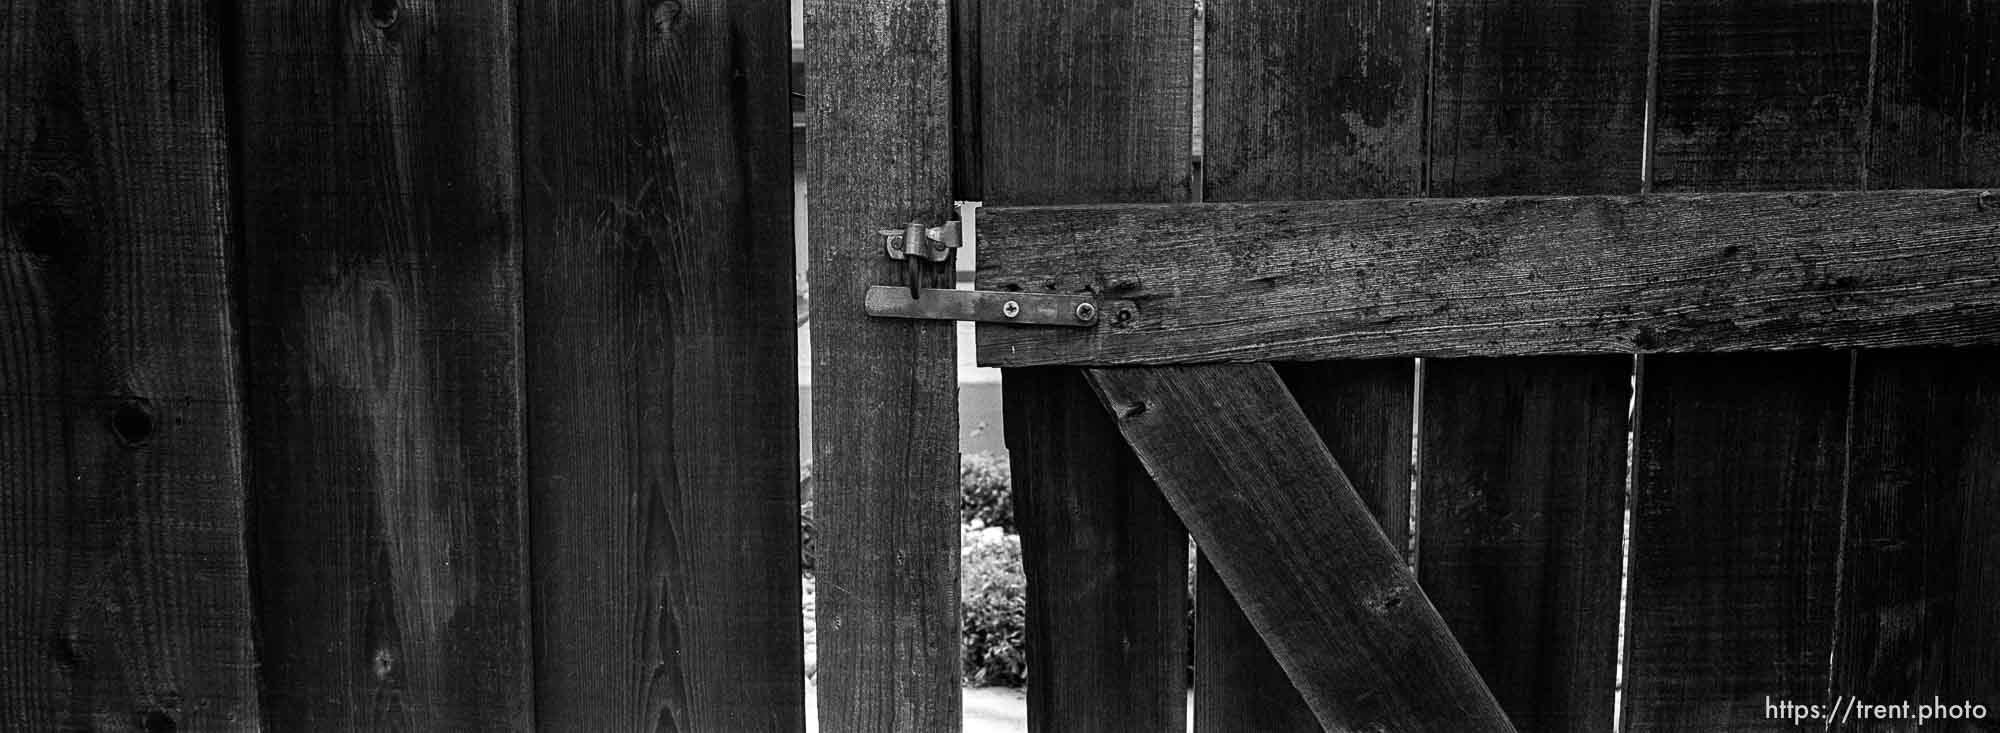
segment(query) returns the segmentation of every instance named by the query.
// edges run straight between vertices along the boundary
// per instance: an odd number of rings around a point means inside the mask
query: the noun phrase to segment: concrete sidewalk
[[[1022,690],[1002,687],[968,688],[963,690],[963,733],[1023,733],[1027,732],[1025,695]],[[814,687],[807,685],[807,733],[817,733],[817,705]]]

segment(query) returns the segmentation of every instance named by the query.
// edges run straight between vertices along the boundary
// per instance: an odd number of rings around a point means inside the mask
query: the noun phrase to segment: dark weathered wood
[[[1205,4],[1204,73],[1204,201],[1288,200],[1413,195],[1425,191],[1423,163],[1426,67],[1426,8],[1416,3],[1297,3],[1278,0],[1211,0]],[[1406,359],[1359,365],[1288,364],[1281,372],[1333,452],[1350,471],[1357,489],[1399,547],[1408,550],[1409,465],[1413,362]],[[1317,730],[1311,714],[1219,582],[1204,585],[1197,615],[1196,729],[1206,731]]]
[[[1826,696],[1838,537],[1848,356],[1839,351],[1802,354],[1646,357],[1640,382],[1623,720],[1628,731],[1696,731],[1767,726],[1763,701],[1817,699]],[[1654,191],[1853,189],[1859,185],[1871,8],[1864,0],[1739,3],[1722,0],[1662,0],[1659,11]],[[1878,341],[1865,325],[1826,347],[1968,339],[1961,325],[1981,318],[1978,308],[1940,312],[1929,322],[1905,317],[1922,295],[1882,294]],[[1846,308],[1844,283],[1870,284],[1900,261],[1820,269],[1832,300],[1774,305],[1803,320]],[[1883,233],[1831,238],[1825,252],[1851,252],[1881,238],[1940,242],[1957,249],[1973,249],[1920,222],[1884,215],[1866,226]],[[1842,230],[1835,212],[1825,210],[1802,229]],[[1990,270],[1989,263],[1960,268],[1957,278]],[[1975,221],[1993,206],[1980,200],[1971,219]],[[1747,250],[1765,246],[1761,238],[1738,243]]]
[[[266,719],[268,729],[526,730],[533,726],[522,455],[520,303],[513,14],[508,7],[319,2],[250,2],[234,5],[242,203],[246,269],[252,471]]]
[[[1088,370],[1091,384],[1125,436],[1321,724],[1332,730],[1512,730],[1504,715],[1420,589],[1399,550],[1386,537],[1269,364]]]
[[[260,721],[247,553],[239,344],[228,290],[232,262],[220,23],[201,4],[172,2],[68,3],[0,3],[0,358],[0,589],[0,727],[9,730],[258,730]]]
[[[1443,0],[1435,5],[1428,160],[1434,197],[1635,192],[1639,191],[1647,61],[1648,3],[1581,0]]]
[[[1720,730],[1767,725],[1763,699],[1817,701],[1826,693],[1837,545],[1847,376],[1846,357],[1836,351],[1777,355],[1684,355],[1649,359],[1642,385],[1632,541],[1625,715],[1629,730]]]
[[[982,214],[981,287],[1067,293],[1091,291],[1132,302],[1090,329],[993,328],[978,344],[982,365],[1173,363],[1278,359],[1753,350],[2000,343],[2000,195],[1979,190],[1863,193],[1707,194],[993,209]]]
[[[1426,48],[1424,4],[1405,2],[1294,2],[1290,0],[1209,0],[1206,4],[1204,170],[1206,201],[1417,196],[1424,191],[1422,164]]]
[[[2000,517],[2000,374],[2000,351],[1977,349],[1865,351],[1858,354],[1850,430],[1846,519],[1833,667],[1834,691],[1866,700],[1972,702],[2000,712],[2000,626],[2000,535],[1993,531]],[[1868,186],[2000,185],[2000,100],[1993,94],[2000,77],[2000,4],[1981,0],[1951,3],[1889,2],[1879,4]]]
[[[718,4],[574,3],[536,0],[522,4],[521,81],[526,363],[535,624],[537,721],[539,730],[798,731],[804,719],[797,514],[795,348],[792,281],[787,6],[778,0]]]
[[[1517,726],[1536,731],[1603,731],[1612,723],[1616,667],[1628,404],[1632,359],[1618,356],[1427,360],[1423,398],[1419,576],[1423,587]]]
[[[1425,372],[1420,480],[1420,581],[1517,726],[1538,731],[1602,731],[1612,725],[1622,560],[1620,546],[1632,359],[1609,356],[1429,360]],[[1457,0],[1436,5],[1429,157],[1434,195],[1631,193],[1640,189],[1648,48],[1648,2]]]
[[[1064,368],[1009,370],[1004,375],[1007,441],[1013,469],[1014,503],[1027,579],[1028,717],[1031,731],[1174,731],[1185,725],[1188,650],[1187,617],[1188,546],[1185,529],[1131,452],[1077,370]]]
[[[1169,730],[1185,726],[1187,645],[1187,535],[1075,369],[1005,371],[1002,399],[1028,587],[1028,725],[1035,731]],[[1138,3],[1104,0],[982,0],[980,10],[979,79],[984,200],[991,206],[1118,201],[1183,202],[1191,199],[1191,52],[1195,28],[1192,0]]]
[[[1995,165],[2000,162],[2000,6],[1989,0],[1926,1],[1922,0],[1890,0],[1879,3],[1872,107],[1865,187],[1874,189],[1992,187],[2000,177]]]
[[[1865,700],[1975,702],[2000,711],[2000,590],[2000,480],[2000,351],[1861,351],[1857,371],[1839,627],[1834,663],[1835,691]]]
[[[1053,203],[1182,202],[1190,198],[1191,114],[1190,83],[1193,0],[1135,3],[1114,0],[981,0],[981,131],[986,202],[1014,206]]]
[[[1281,363],[1274,366],[1313,427],[1391,541],[1408,560],[1415,553],[1411,528],[1412,443],[1415,393],[1414,359],[1381,359],[1310,363]]]
[[[1413,548],[1410,531],[1411,444],[1413,411],[1413,360],[1388,359],[1275,365],[1279,375],[1385,535],[1407,560]],[[1195,730],[1205,732],[1322,730],[1315,717],[1205,558],[1197,579],[1195,703]]]
[[[1870,0],[1657,0],[1660,7],[1653,191],[1858,189],[1865,126],[1871,9]]]
[[[908,221],[936,222],[946,218],[951,195],[949,116],[942,113],[951,91],[947,0],[813,0],[807,4],[807,45],[819,54],[808,68],[811,110],[808,170],[811,249],[814,468],[817,545],[818,718],[823,731],[950,732],[960,727],[956,385],[953,323],[867,318],[860,307],[868,285],[902,283],[902,263],[886,259],[874,231]],[[928,287],[951,287],[950,266],[926,265],[923,280]]]

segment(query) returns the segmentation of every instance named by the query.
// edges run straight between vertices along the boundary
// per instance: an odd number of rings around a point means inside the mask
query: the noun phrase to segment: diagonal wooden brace
[[[1091,385],[1146,468],[1319,721],[1328,730],[1411,731],[1514,731],[1508,718],[1272,367],[1266,364],[1089,369]]]

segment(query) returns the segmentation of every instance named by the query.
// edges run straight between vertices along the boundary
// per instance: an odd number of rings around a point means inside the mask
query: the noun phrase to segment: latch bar
[[[868,315],[880,317],[983,322],[1046,326],[1089,327],[1098,322],[1099,310],[1094,298],[1090,296],[1037,293],[940,289],[922,289],[916,299],[904,287],[877,285],[870,288],[866,295],[865,306]]]

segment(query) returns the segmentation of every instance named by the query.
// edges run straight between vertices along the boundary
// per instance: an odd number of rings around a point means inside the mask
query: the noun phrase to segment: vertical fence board
[[[198,4],[166,2],[76,3],[10,2],[0,6],[0,237],[0,571],[0,728],[11,730],[257,730],[259,715],[245,526],[242,425],[237,338],[229,296],[230,251],[221,36],[216,18]]]
[[[1826,690],[1847,373],[1844,357],[1808,352],[1746,358],[1735,355],[1687,355],[1653,360],[1648,366],[1641,397],[1631,583],[1627,708],[1627,730],[1714,730],[1764,727],[1766,697],[1817,705]]]
[[[1392,197],[1421,194],[1424,188],[1422,147],[1427,56],[1424,7],[1408,3],[1295,3],[1272,0],[1209,0],[1206,8],[1203,195],[1209,201]],[[1354,485],[1398,547],[1408,548],[1410,441],[1414,386],[1413,361],[1390,360],[1357,364],[1288,364],[1281,374],[1337,459],[1350,470]],[[1235,730],[1317,730],[1317,723],[1219,582],[1198,586],[1195,728],[1204,733]],[[1212,568],[1202,567],[1201,578],[1215,579]]]
[[[536,664],[535,705],[540,730],[799,730],[805,721],[799,611],[795,361],[786,5],[775,0],[661,6],[640,2],[581,4],[537,0],[522,4],[521,85],[526,369]]]
[[[947,215],[951,186],[949,4],[944,0],[808,0],[806,42],[817,62],[808,66],[810,105],[809,214],[813,316],[813,419],[817,565],[818,701],[820,726],[827,731],[935,732],[960,727],[956,411],[954,324],[866,318],[860,306],[868,285],[902,282],[902,263],[885,259],[878,230],[913,221],[935,224]],[[923,278],[926,287],[951,287],[950,266],[926,265]]]
[[[1204,197],[1208,201],[1399,197],[1423,194],[1423,130],[1427,56],[1426,9],[1423,3],[1371,0],[1349,3],[1303,3],[1286,0],[1208,0],[1206,7],[1204,129]]]
[[[1611,724],[1616,670],[1627,420],[1632,360],[1614,355],[1506,360],[1460,359],[1427,361],[1425,375],[1421,484],[1420,583],[1520,729],[1543,731],[1603,731]]]
[[[1973,702],[1987,706],[1990,716],[2000,711],[2000,656],[1993,647],[2000,633],[2000,534],[2000,439],[2000,353],[1987,349],[1975,351],[1861,351],[1858,361],[1847,531],[1834,676],[1836,692],[1879,703]]]
[[[1173,730],[1185,727],[1187,636],[1187,543],[1184,529],[1074,368],[1005,370],[1003,394],[1006,428],[1029,593],[1029,715],[1031,731]],[[1194,13],[1192,0],[1137,4],[1105,1],[985,0],[981,3],[981,133],[984,201],[994,205],[1118,202],[1185,202],[1191,197],[1191,74]]]
[[[1649,356],[1640,387],[1630,585],[1625,719],[1628,731],[1699,730],[1766,725],[1764,697],[1816,703],[1828,690],[1848,362],[1843,353],[1809,352],[1786,354]],[[1777,2],[1749,5],[1709,0],[1665,0],[1659,19],[1654,189],[1664,191],[1851,189],[1858,185],[1870,24],[1870,4],[1859,0]]]
[[[1075,369],[1025,369],[1007,371],[1004,392],[1017,521],[1028,580],[1029,729],[1039,731],[1179,730],[1186,725],[1188,544],[1185,530]]]
[[[1572,358],[1431,360],[1425,367],[1419,498],[1420,582],[1518,726],[1525,730],[1602,731],[1613,718],[1630,358],[1604,356]],[[1446,196],[1625,193],[1640,189],[1649,8],[1642,2],[1533,3],[1520,0],[1465,0],[1439,2],[1433,21],[1432,114],[1427,131],[1432,194]]]
[[[1980,349],[1862,351],[1857,360],[1839,613],[1834,665],[1835,692],[1870,701],[1972,702],[2000,712],[2000,660],[1992,646],[2000,634],[2000,544],[1993,529],[2000,521],[2000,352]],[[1885,2],[1879,8],[1867,182],[1870,189],[2000,186],[2000,2],[1973,0],[1963,3]]]
[[[246,266],[252,472],[265,701],[271,729],[525,730],[532,726],[526,547],[522,488],[519,285],[512,13],[490,6],[321,2],[247,2],[238,6],[237,84],[231,91],[241,125],[241,190]]]

